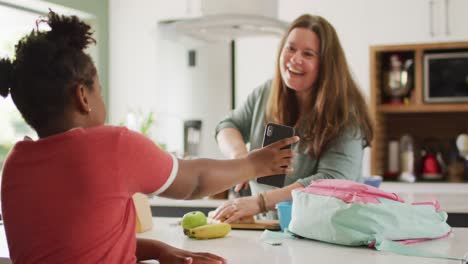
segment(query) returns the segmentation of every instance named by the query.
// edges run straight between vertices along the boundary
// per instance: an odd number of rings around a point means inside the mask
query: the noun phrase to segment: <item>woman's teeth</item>
[[[304,72],[294,69],[290,67],[288,67],[288,69],[291,73],[299,75],[303,75],[304,73]]]

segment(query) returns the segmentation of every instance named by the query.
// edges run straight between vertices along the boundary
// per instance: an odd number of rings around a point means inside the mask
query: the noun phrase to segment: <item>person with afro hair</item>
[[[232,160],[212,160],[208,159],[180,160],[162,150],[149,139],[125,128],[105,125],[106,113],[96,68],[91,58],[85,51],[88,46],[95,43],[90,26],[74,16],[61,16],[51,11],[46,18],[38,22],[50,25],[50,31],[41,31],[37,28],[18,42],[14,61],[6,58],[0,60],[0,95],[6,98],[9,94],[24,119],[38,134],[38,141],[28,138],[16,143],[6,159],[2,177],[1,201],[4,224],[11,259],[14,264],[31,263],[133,263],[137,261],[154,259],[163,264],[186,263],[227,263],[222,257],[208,253],[197,253],[179,249],[158,241],[135,238],[136,215],[132,195],[138,192],[179,199],[195,199],[225,190],[234,184],[257,177],[289,172],[289,168],[281,167],[289,165],[292,159],[292,151],[280,149],[299,140],[295,136],[251,153],[244,158]]]

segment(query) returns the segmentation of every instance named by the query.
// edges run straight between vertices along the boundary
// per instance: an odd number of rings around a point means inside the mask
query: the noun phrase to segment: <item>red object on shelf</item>
[[[422,166],[422,178],[427,180],[434,179],[440,179],[442,176],[442,169],[438,161],[435,153],[428,153],[423,157]]]
[[[399,172],[385,172],[384,174],[384,178],[385,180],[389,180],[394,181],[392,180],[397,180],[398,176],[399,176]]]
[[[386,102],[385,103],[385,104],[390,105],[403,105],[404,103],[402,99],[391,99],[390,101]]]

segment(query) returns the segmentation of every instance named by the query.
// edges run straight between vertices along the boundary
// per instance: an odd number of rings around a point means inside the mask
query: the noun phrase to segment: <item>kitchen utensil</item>
[[[468,159],[468,134],[460,134],[459,136],[458,134],[456,141],[456,145],[458,149],[460,154],[463,158]]]
[[[402,99],[409,91],[411,87],[411,76],[410,69],[413,64],[413,60],[409,59],[403,61],[400,54],[392,54],[389,59],[389,71],[384,74],[384,91],[391,99],[390,103],[402,104]]]
[[[400,170],[401,172],[399,178],[400,181],[409,182],[415,182],[416,178],[414,172],[414,146],[413,139],[410,135],[406,134],[400,138]]]

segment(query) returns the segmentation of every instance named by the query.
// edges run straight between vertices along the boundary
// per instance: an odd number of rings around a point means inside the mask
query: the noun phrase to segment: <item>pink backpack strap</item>
[[[405,245],[417,243],[433,240],[445,238],[449,236],[452,232],[453,231],[449,231],[448,233],[440,237],[434,238],[424,238],[414,239],[400,240],[395,241]]]
[[[412,203],[412,205],[430,205],[434,207],[436,212],[439,212],[440,210],[440,204],[438,200],[432,200],[434,201],[418,202]]]
[[[330,196],[342,200],[347,203],[353,203],[357,202],[364,203],[380,203],[377,198],[383,198],[400,202],[404,202],[404,200],[394,193],[390,193],[368,185],[347,180],[342,180],[336,179],[330,180],[318,180],[314,181],[307,187],[302,190],[302,191],[307,193],[325,196]]]

